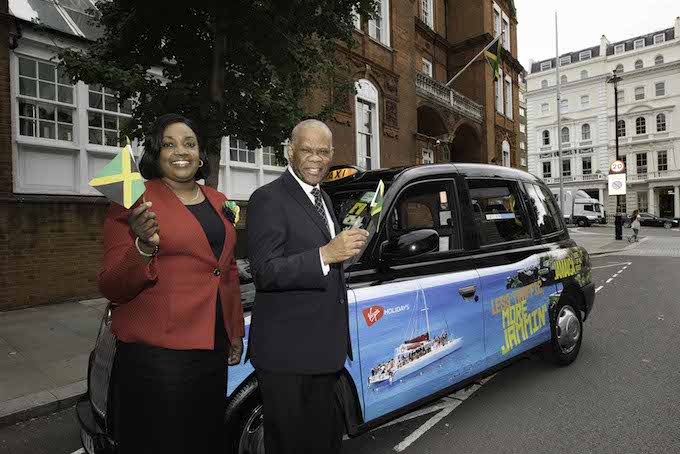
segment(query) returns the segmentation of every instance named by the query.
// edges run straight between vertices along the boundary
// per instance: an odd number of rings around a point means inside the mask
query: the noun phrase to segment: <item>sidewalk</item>
[[[92,300],[43,306],[0,313],[0,427],[34,417],[48,414],[73,405],[87,389],[86,375],[89,353],[93,349],[100,321],[107,304],[105,299]]]
[[[623,240],[615,240],[614,226],[594,226],[583,228],[569,228],[570,237],[579,245],[585,248],[591,256],[595,256],[614,252],[618,252],[628,248],[639,247],[639,243],[633,245],[627,241],[627,237],[632,233],[629,229],[623,229]]]

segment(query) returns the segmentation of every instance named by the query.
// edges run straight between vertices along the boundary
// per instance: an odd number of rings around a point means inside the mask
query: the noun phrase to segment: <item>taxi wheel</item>
[[[236,393],[231,397],[226,413],[227,438],[228,454],[264,454],[264,435],[262,403],[256,380],[252,379]]]
[[[550,354],[551,359],[559,365],[564,366],[571,364],[577,357],[579,353],[582,341],[583,331],[583,324],[581,318],[581,314],[576,301],[567,294],[564,294],[552,312],[551,317],[551,331]]]

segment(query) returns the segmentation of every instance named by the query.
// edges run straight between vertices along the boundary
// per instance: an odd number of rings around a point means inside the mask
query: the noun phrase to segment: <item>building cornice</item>
[[[447,50],[453,45],[446,38],[438,33],[430,27],[423,21],[418,16],[414,16],[415,20],[415,27],[417,31],[425,35],[433,42],[447,49]]]

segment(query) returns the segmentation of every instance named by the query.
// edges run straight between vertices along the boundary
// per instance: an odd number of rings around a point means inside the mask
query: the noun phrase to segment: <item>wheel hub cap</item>
[[[557,338],[559,346],[564,353],[570,353],[576,346],[581,334],[580,324],[577,316],[573,309],[568,306],[566,306],[561,309],[557,319]]]

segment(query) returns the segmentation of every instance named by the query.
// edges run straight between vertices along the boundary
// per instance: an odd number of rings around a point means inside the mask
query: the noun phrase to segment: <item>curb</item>
[[[87,380],[81,381],[46,391],[42,391],[24,396],[0,403],[0,428],[29,420],[30,419],[50,414],[73,406],[87,391]]]
[[[589,256],[594,257],[595,257],[608,254],[621,252],[626,250],[628,248],[625,248],[621,249],[615,249],[606,251],[590,252],[589,251]]]

